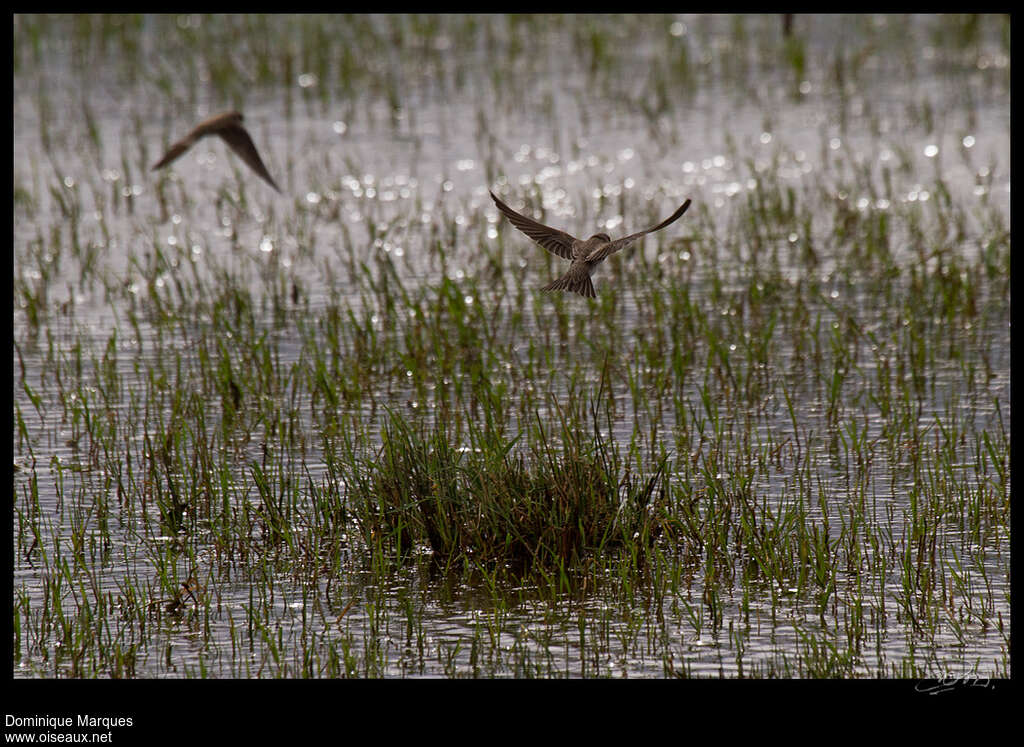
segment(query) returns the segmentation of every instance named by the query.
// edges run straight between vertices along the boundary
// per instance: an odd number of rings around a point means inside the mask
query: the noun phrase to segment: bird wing
[[[577,239],[566,232],[547,226],[516,212],[500,200],[494,193],[490,192],[492,198],[501,212],[503,212],[513,225],[541,246],[556,255],[569,260],[573,259],[572,248]]]
[[[190,148],[197,139],[194,131],[172,145],[166,153],[152,168],[153,171],[163,168],[178,158]]]
[[[240,125],[232,125],[218,129],[217,133],[228,145],[248,166],[272,186],[277,192],[281,191],[268,172],[248,132]]]
[[[610,255],[627,247],[639,238],[646,234],[654,232],[666,227],[681,217],[692,203],[688,198],[670,217],[653,227],[621,238],[607,243],[596,249],[586,257],[586,261],[591,263],[601,261]]]
[[[204,120],[197,125],[184,137],[174,143],[163,157],[151,169],[157,170],[166,166],[178,158],[200,139],[208,135],[218,132],[231,117],[238,116],[236,112],[225,112]]]

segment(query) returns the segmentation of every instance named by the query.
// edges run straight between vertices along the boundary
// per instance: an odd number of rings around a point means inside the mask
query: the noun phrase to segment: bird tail
[[[561,277],[542,288],[545,291],[564,290],[577,293],[584,297],[595,298],[596,294],[590,275],[585,267],[580,267],[576,268],[572,268]]]

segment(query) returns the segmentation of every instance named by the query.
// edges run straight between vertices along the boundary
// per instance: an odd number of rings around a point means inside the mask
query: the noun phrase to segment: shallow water
[[[82,356],[86,376],[113,338],[121,394],[103,406],[127,413],[155,370],[196,365],[210,317],[201,309],[188,325],[162,326],[151,300],[183,301],[177,287],[215,289],[222,275],[249,291],[273,354],[283,368],[303,364],[302,322],[312,323],[334,302],[360,305],[359,267],[387,259],[406,288],[486,277],[488,257],[535,288],[559,267],[501,220],[487,189],[515,198],[512,205],[576,232],[624,233],[657,222],[688,196],[696,204],[680,223],[642,243],[644,265],[690,266],[691,297],[712,317],[737,311],[710,308],[709,267],[725,267],[737,290],[747,287],[746,268],[766,258],[741,238],[740,208],[769,173],[818,210],[807,234],[767,236],[761,251],[779,250],[781,277],[794,284],[812,272],[867,330],[892,322],[871,289],[858,286],[833,248],[831,207],[838,200],[854,211],[897,211],[885,193],[927,210],[936,173],[956,203],[972,205],[955,252],[966,263],[978,259],[989,209],[1009,218],[1009,61],[993,24],[969,52],[935,45],[933,17],[800,19],[807,59],[818,62],[799,77],[763,50],[777,46],[777,17],[693,17],[569,18],[538,34],[516,32],[510,19],[441,19],[421,49],[411,21],[368,19],[383,34],[405,31],[407,46],[379,47],[345,92],[302,67],[303,24],[270,20],[267,28],[296,58],[292,85],[252,83],[244,92],[246,123],[283,195],[260,183],[219,141],[203,140],[164,174],[147,171],[163,147],[202,117],[238,102],[213,71],[191,69],[164,40],[166,21],[147,19],[138,38],[157,63],[131,79],[115,54],[94,56],[89,76],[80,72],[56,23],[43,38],[46,64],[16,66],[14,186],[31,197],[32,210],[15,206],[15,278],[47,290],[41,322],[17,292],[14,313],[14,401],[26,433],[14,432],[15,547],[31,545],[23,517],[45,515],[34,549],[51,557],[109,504],[108,530],[84,533],[85,562],[59,600],[49,599],[40,556],[15,551],[14,597],[33,614],[58,601],[74,618],[82,591],[123,604],[127,585],[148,584],[145,599],[165,599],[156,577],[165,563],[177,564],[175,578],[217,562],[212,532],[176,555],[154,515],[117,502],[117,476],[95,468],[78,425],[61,418],[71,386],[54,382],[47,361]],[[824,604],[834,628],[812,596],[769,586],[750,599],[736,591],[707,607],[701,567],[690,568],[684,592],[651,598],[610,576],[595,590],[553,603],[528,584],[500,593],[407,567],[383,586],[354,559],[336,579],[287,569],[268,579],[220,578],[206,589],[211,603],[193,615],[158,614],[144,633],[126,624],[123,642],[137,646],[134,674],[141,677],[315,676],[322,664],[303,661],[302,651],[351,650],[354,673],[365,676],[786,676],[824,640],[841,647],[842,593]],[[953,524],[942,528],[941,548],[961,548],[982,615],[925,639],[896,611],[904,591],[895,577],[873,579],[889,608],[864,612],[870,646],[844,671],[859,676],[1008,675],[1008,637],[990,623],[1010,624],[1009,524],[987,527],[984,549]],[[980,330],[948,330],[970,364],[992,373],[964,392],[963,365],[941,356],[919,401],[920,429],[937,439],[927,420],[966,419],[970,435],[1010,429],[1008,298],[994,297]],[[906,512],[917,481],[879,447],[871,470],[851,475],[851,458],[816,457],[815,490],[827,496],[833,539],[840,537],[845,503],[868,495],[877,515]],[[680,427],[668,404],[658,418],[634,409],[628,381],[610,384],[623,409],[607,435],[624,445],[656,421],[663,434]],[[615,320],[642,336],[647,308],[623,286],[629,264],[607,262],[595,276],[599,295],[619,293]],[[326,479],[326,458],[310,400],[293,407],[309,445],[287,461],[314,485]],[[23,641],[14,677],[90,676],[68,666],[49,641]],[[233,493],[239,506],[256,494],[246,464],[262,459],[275,437],[264,422],[239,450]],[[802,434],[829,432],[828,400],[793,374]],[[778,507],[805,493],[804,475],[760,473],[753,494]],[[754,416],[761,445],[794,428],[784,402]],[[381,406],[436,409],[440,394],[421,402],[411,370],[409,388],[380,387]],[[481,280],[472,301],[506,318],[518,309],[514,294]],[[894,217],[892,262],[903,269],[919,263],[920,243]],[[685,51],[690,84],[669,86],[658,101],[657,63]],[[952,497],[995,478],[966,463],[948,478]],[[808,238],[818,244],[816,267],[787,264],[788,248]],[[593,26],[592,56],[564,54],[573,35]],[[851,365],[871,379],[881,358],[865,344]],[[126,451],[146,452],[142,427],[118,435]],[[300,299],[283,319],[274,318],[274,294]],[[510,361],[527,362],[527,339],[509,339]],[[885,422],[865,419],[863,439],[882,440]],[[556,377],[530,385],[563,397],[567,386]],[[655,379],[635,353],[621,368]],[[528,316],[528,332],[544,335],[545,315]],[[863,394],[848,384],[840,399],[852,409]],[[77,115],[88,99],[95,137]],[[820,306],[825,331],[839,316]],[[323,19],[347,39],[345,20]],[[577,354],[569,345],[553,363],[567,363]],[[55,256],[50,244],[85,247]],[[570,316],[586,320],[592,307],[576,306]],[[817,194],[824,180],[843,194]],[[699,380],[686,395],[699,406]],[[43,399],[33,405],[21,380]],[[393,329],[381,310],[380,333]]]

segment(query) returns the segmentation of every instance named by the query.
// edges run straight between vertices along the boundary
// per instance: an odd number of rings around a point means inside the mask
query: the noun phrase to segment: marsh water
[[[14,677],[482,676],[487,677],[1008,676],[1010,615],[1010,346],[1008,264],[996,258],[1009,241],[1009,20],[996,17],[798,16],[788,39],[777,16],[545,16],[16,18],[14,32],[13,587],[16,624]],[[211,517],[169,523],[153,497],[171,479],[148,465],[165,439],[183,485],[197,465],[195,441],[215,432],[225,515],[260,505],[268,462],[299,510],[334,489],[337,431],[352,428],[356,451],[373,458],[390,411],[429,421],[454,406],[473,416],[458,376],[486,376],[508,437],[559,417],[557,405],[582,386],[611,393],[603,435],[642,465],[670,457],[669,485],[696,499],[732,489],[779,513],[792,506],[824,528],[826,554],[845,559],[834,584],[723,581],[712,559],[683,550],[667,580],[607,577],[554,592],[541,580],[440,573],[414,557],[383,572],[363,557],[357,529],[329,564],[268,555],[253,565]],[[597,301],[536,291],[566,268],[507,223],[490,200],[489,189],[527,214],[583,237],[602,230],[616,236],[654,225],[690,197],[688,214],[596,271]],[[656,328],[647,281],[687,286],[686,302],[722,334],[680,372],[648,351],[679,330]],[[313,383],[311,349],[332,347],[327,317],[352,311],[379,376],[353,379],[351,396],[330,402]],[[264,184],[216,138],[203,139],[166,171],[149,171],[165,148],[205,116],[237,107],[282,194]],[[816,319],[816,353],[766,326],[767,363],[744,370],[738,356],[758,346],[747,298],[768,286],[789,316]],[[434,294],[448,294],[464,320],[496,320],[469,343],[419,356],[416,339],[431,334],[419,313]],[[729,357],[746,396],[712,411],[712,359]],[[193,390],[207,403],[208,424],[180,421],[176,392]],[[908,588],[912,567],[927,558],[944,573],[938,592]],[[229,418],[223,386],[201,378],[213,358],[229,369],[238,411]],[[913,296],[936,277],[970,313],[928,308],[941,294]],[[856,504],[877,523],[856,551],[846,549]],[[866,215],[883,235],[884,264],[867,249]],[[758,462],[743,484],[712,466]],[[893,370],[903,344],[922,346],[913,368]],[[839,361],[819,386],[810,373],[821,354]],[[813,305],[789,304],[809,283],[820,290]],[[292,539],[295,548],[317,531],[312,519]],[[446,366],[454,373],[437,384],[424,368]],[[914,413],[895,437],[893,410]],[[267,390],[256,385],[264,366],[278,378]],[[895,404],[883,402],[871,383],[883,381]],[[484,349],[482,369],[464,362]]]

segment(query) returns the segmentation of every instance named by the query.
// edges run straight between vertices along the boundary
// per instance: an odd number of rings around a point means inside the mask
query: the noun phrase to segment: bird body
[[[163,168],[181,156],[200,139],[209,135],[216,135],[222,138],[233,151],[254,171],[277,191],[281,191],[268,172],[249,134],[243,126],[243,115],[236,111],[229,111],[214,116],[202,121],[186,136],[172,145],[163,157],[152,167],[153,171]]]
[[[504,213],[513,225],[541,246],[556,255],[572,261],[569,269],[564,275],[542,288],[545,291],[564,290],[577,293],[585,297],[595,298],[596,294],[591,278],[593,270],[610,255],[627,247],[644,235],[664,228],[683,215],[691,203],[689,198],[678,208],[674,214],[654,227],[614,240],[607,233],[598,233],[585,240],[581,240],[565,232],[542,224],[515,211],[490,192],[491,196],[499,210]]]
[[[599,233],[584,241],[574,240],[573,255],[569,270],[562,276],[542,288],[543,291],[565,290],[578,293],[583,296],[593,298],[597,296],[591,278],[592,269],[603,260],[598,259],[592,263],[589,259],[590,255],[609,242],[610,238],[607,234]]]

